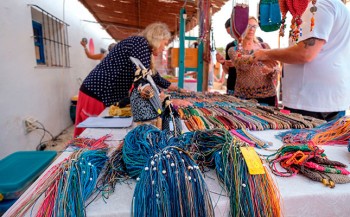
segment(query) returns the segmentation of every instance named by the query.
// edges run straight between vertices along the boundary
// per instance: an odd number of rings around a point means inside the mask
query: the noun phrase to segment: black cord
[[[42,130],[44,132],[40,140],[38,146],[37,144],[36,150],[41,151],[45,150],[47,146],[47,143],[52,142],[58,141],[60,136],[65,132],[66,132],[65,130],[61,132],[61,133],[56,136],[53,136],[51,132],[49,132],[41,122],[37,121],[36,122],[42,127],[38,127],[35,129]],[[46,133],[50,135],[51,139],[43,142],[43,140],[45,137]],[[54,146],[53,144],[52,146]]]
[[[42,129],[42,130],[50,135],[52,140],[55,138],[48,130],[46,130],[44,126],[41,122],[37,121],[38,124],[41,125],[42,128],[36,128],[38,129]],[[45,136],[45,133],[44,134]]]

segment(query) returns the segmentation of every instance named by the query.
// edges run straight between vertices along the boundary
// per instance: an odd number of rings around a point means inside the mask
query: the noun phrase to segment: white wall
[[[78,0],[36,0],[31,1],[17,0],[0,0],[0,111],[0,159],[16,151],[23,150],[35,150],[44,132],[39,129],[26,135],[23,120],[30,116],[43,123],[47,130],[56,135],[72,124],[69,113],[70,103],[70,98],[78,93],[80,85],[79,79],[83,79],[99,61],[87,59],[80,43],[81,37],[93,38],[95,46],[95,52],[107,47],[112,41],[110,36],[97,24],[81,21],[86,20],[96,21]],[[37,67],[35,58],[31,14],[29,4],[35,4],[51,14],[69,24],[68,31],[68,41],[71,46],[69,50],[71,68],[59,68]],[[50,139],[47,136],[44,140]]]

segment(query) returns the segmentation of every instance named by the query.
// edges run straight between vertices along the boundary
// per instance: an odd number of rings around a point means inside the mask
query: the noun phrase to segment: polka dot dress
[[[147,69],[149,68],[152,54],[148,41],[144,37],[138,36],[132,36],[118,43],[111,51],[89,74],[84,81],[80,90],[86,94],[103,102],[105,106],[109,106],[128,96],[128,92],[132,85],[134,78],[134,72],[136,71],[136,67],[129,58],[131,56],[139,59]],[[156,84],[163,88],[167,88],[170,84],[167,80],[163,79],[158,73],[153,77]]]

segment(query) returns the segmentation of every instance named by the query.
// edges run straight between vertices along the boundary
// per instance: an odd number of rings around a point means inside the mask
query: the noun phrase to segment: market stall
[[[286,216],[348,216],[350,209],[347,203],[350,198],[350,184],[337,184],[334,188],[330,188],[318,182],[311,181],[311,180],[299,175],[291,177],[280,177],[272,175],[274,181],[280,193],[281,215]],[[108,199],[99,196],[86,207],[86,216],[132,216],[132,206],[133,196],[137,181],[134,179],[128,179],[124,181],[116,184],[114,193],[110,194]],[[213,204],[215,216],[230,216],[230,201],[225,190],[218,180],[214,170],[210,169],[203,173],[205,182],[208,187],[212,204]],[[134,123],[131,127],[121,129],[91,128],[86,129],[81,136],[93,139],[98,139],[108,134],[112,136],[105,141],[112,146],[117,146],[134,127],[136,127]],[[329,159],[333,159],[343,163],[348,167],[350,164],[350,157],[346,146],[322,146]],[[267,130],[251,132],[256,137],[272,143],[271,149],[276,150],[282,146],[282,142],[274,136],[286,130]],[[20,209],[23,204],[23,200],[29,195],[33,195],[40,184],[40,180],[44,179],[43,174],[22,196],[11,208],[4,216],[16,216],[13,210]],[[68,158],[73,153],[71,148],[68,148],[50,167],[47,171],[51,169],[56,164]],[[26,211],[25,216],[30,216],[37,211],[39,204],[44,198],[42,195],[39,200],[35,202],[33,206]],[[271,151],[260,149],[256,149],[259,154],[271,154]],[[104,116],[108,113],[106,109],[100,116]],[[188,131],[185,124],[183,124],[184,132]]]

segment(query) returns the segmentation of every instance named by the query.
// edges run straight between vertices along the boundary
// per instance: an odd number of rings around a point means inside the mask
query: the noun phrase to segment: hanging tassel
[[[314,16],[317,10],[317,9],[316,5],[315,7],[317,0],[312,0],[312,5],[313,5],[310,9],[311,14],[312,12],[312,17],[310,23],[310,31],[313,31],[313,29],[315,25],[315,18]]]

